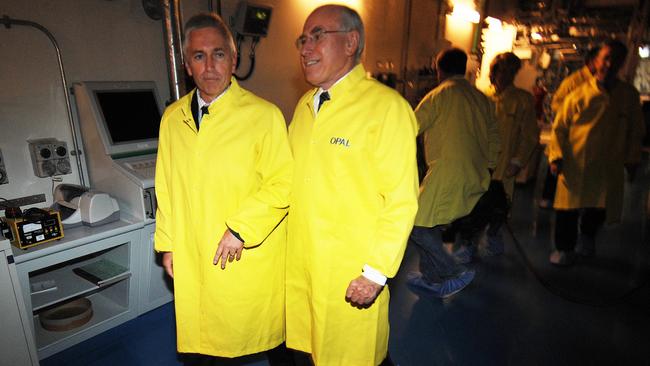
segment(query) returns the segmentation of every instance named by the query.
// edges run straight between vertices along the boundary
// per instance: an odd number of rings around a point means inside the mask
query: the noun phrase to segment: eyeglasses
[[[317,28],[308,35],[302,35],[297,38],[295,42],[296,48],[301,51],[302,49],[307,42],[311,41],[315,44],[318,44],[327,34],[332,33],[346,33],[351,31],[349,30],[326,30]]]

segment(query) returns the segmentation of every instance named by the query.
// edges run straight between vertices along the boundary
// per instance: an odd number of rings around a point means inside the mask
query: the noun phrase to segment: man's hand
[[[550,163],[549,166],[551,172],[554,176],[558,176],[561,172],[562,174],[562,162],[561,158]]]
[[[517,175],[521,169],[521,167],[516,164],[510,163],[509,164],[505,171],[505,176],[509,178]]]
[[[353,304],[359,306],[365,306],[371,304],[375,299],[383,287],[361,275],[350,282],[346,292],[346,298]]]
[[[232,262],[235,258],[238,262],[240,260],[243,250],[243,242],[238,239],[231,233],[229,229],[226,229],[220,241],[213,260],[213,264],[217,265],[221,259],[221,268],[225,269],[226,265],[226,261]]]
[[[163,269],[164,267],[166,273],[172,278],[174,277],[173,272],[173,257],[172,252],[164,252],[162,255],[162,261]]]

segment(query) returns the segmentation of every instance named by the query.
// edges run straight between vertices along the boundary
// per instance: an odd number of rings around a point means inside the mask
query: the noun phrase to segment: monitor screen
[[[98,82],[80,82],[75,88],[75,93],[80,93],[77,97],[88,96],[83,98],[89,103],[78,103],[78,108],[88,112],[94,121],[89,127],[96,129],[107,154],[115,158],[119,157],[154,153],[157,149],[159,129],[162,111],[154,81],[120,81]]]
[[[154,139],[158,138],[160,120],[161,116],[155,96],[152,90],[100,90],[94,92],[108,130],[111,143],[116,144],[129,143],[142,140]]]

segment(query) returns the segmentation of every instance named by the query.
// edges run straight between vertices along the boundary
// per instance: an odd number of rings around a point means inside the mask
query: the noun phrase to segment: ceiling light
[[[451,16],[465,21],[477,24],[480,20],[480,13],[466,5],[460,4],[455,4]]]

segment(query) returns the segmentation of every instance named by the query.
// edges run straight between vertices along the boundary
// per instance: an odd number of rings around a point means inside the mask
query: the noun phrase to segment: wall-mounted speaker
[[[66,142],[57,140],[53,138],[43,138],[45,139],[28,140],[29,147],[34,173],[38,177],[48,177],[58,175],[71,174],[71,168],[68,149]]]

